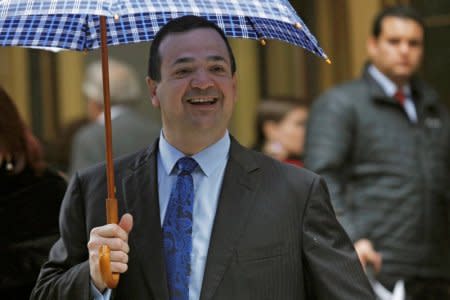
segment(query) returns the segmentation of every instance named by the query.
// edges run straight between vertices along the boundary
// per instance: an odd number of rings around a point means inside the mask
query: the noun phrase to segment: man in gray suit
[[[331,198],[338,217],[354,243],[363,265],[372,265],[376,273],[374,285],[381,295],[385,290],[406,291],[408,299],[450,299],[450,234],[449,225],[450,199],[448,189],[450,178],[450,123],[448,111],[431,88],[415,75],[420,65],[423,52],[424,26],[422,19],[411,7],[397,6],[382,11],[375,19],[372,33],[367,42],[370,63],[365,68],[362,78],[338,86],[323,94],[313,105],[307,130],[305,166],[323,176],[330,188]]]
[[[325,182],[312,172],[283,163],[243,147],[228,133],[227,128],[236,100],[236,68],[233,53],[222,30],[213,23],[197,16],[185,16],[171,21],[160,30],[151,46],[148,83],[153,105],[161,110],[163,128],[159,139],[149,148],[115,161],[120,223],[105,225],[104,199],[105,181],[104,165],[75,174],[65,197],[61,215],[61,238],[52,249],[49,260],[43,267],[31,299],[101,299],[111,297],[115,299],[213,299],[221,300],[274,299],[374,299],[370,287],[350,241],[334,216]],[[112,271],[122,273],[117,288],[112,291],[106,288],[99,270],[99,245],[108,245],[111,250]],[[187,160],[191,166],[188,171],[184,164]],[[171,228],[171,222],[180,225]]]
[[[146,146],[158,136],[160,128],[156,122],[137,112],[133,106],[138,103],[140,90],[136,74],[130,65],[112,58],[109,59],[111,114],[112,124],[112,147],[114,157],[134,152]],[[105,140],[102,73],[101,62],[96,61],[88,65],[82,88],[87,99],[88,117],[92,122],[80,129],[75,135],[72,143],[70,169],[70,175],[74,172],[105,160]]]

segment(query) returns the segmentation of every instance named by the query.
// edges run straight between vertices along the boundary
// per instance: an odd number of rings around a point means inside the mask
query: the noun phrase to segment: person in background
[[[69,173],[70,162],[72,155],[72,146],[74,137],[77,132],[83,127],[91,123],[91,120],[87,117],[81,117],[72,121],[65,125],[60,129],[56,135],[56,137],[49,142],[44,143],[45,160],[54,168],[62,172],[66,178]]]
[[[138,103],[140,91],[137,76],[131,66],[122,62],[110,57],[109,62],[111,111],[112,129],[112,148],[114,157],[134,152],[148,145],[149,142],[158,136],[161,127],[149,118],[142,115],[135,110],[132,106]],[[100,162],[104,161],[106,157],[104,119],[102,70],[100,61],[95,61],[87,66],[85,78],[82,87],[84,93],[88,101],[88,117],[92,122],[76,131],[72,144],[70,169],[69,174]]]
[[[335,218],[324,181],[312,172],[280,162],[260,153],[244,148],[227,131],[237,98],[236,66],[233,53],[224,33],[216,24],[197,16],[184,16],[170,21],[160,29],[151,45],[147,83],[153,106],[161,110],[163,129],[152,146],[114,161],[120,223],[105,225],[105,177],[104,164],[77,173],[73,176],[62,206],[61,221],[62,237],[52,248],[48,262],[44,265],[33,293],[32,299],[153,299],[207,299],[226,300],[271,299],[309,299],[324,300],[373,299],[373,295],[352,244]],[[111,249],[111,270],[121,274],[117,289],[108,289],[99,271],[99,247],[104,244]]]
[[[12,100],[0,85],[0,235],[2,239],[0,250],[0,299],[10,299],[21,300],[29,299],[31,291],[37,278],[41,266],[47,258],[51,245],[59,238],[58,220],[60,205],[67,185],[65,180],[54,171],[49,169],[43,159],[43,155],[39,141],[34,137],[21,118]]]
[[[255,149],[279,160],[297,165],[298,166],[303,166],[302,158],[306,123],[308,115],[308,107],[298,99],[292,98],[279,97],[263,100],[258,107],[257,118],[257,137]]]
[[[450,121],[448,111],[434,90],[416,75],[422,61],[425,30],[423,20],[413,8],[406,6],[394,6],[381,11],[374,21],[372,33],[366,42],[370,61],[365,67],[361,78],[335,87],[323,94],[313,104],[307,129],[305,167],[322,175],[330,187],[331,197],[338,217],[352,239],[362,264],[375,272],[372,282],[378,294],[406,291],[406,299],[422,300],[433,299],[450,300],[450,199],[448,189],[450,178]]]

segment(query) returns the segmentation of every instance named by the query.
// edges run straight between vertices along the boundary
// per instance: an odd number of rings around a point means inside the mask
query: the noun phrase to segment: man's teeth
[[[212,103],[216,100],[214,99],[209,99],[200,98],[196,99],[189,99],[188,102],[191,103],[195,104],[196,103]]]

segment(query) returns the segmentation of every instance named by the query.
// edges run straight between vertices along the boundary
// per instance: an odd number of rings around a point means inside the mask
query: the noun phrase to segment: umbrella
[[[261,0],[257,1],[223,0],[0,0],[0,46],[51,47],[75,50],[87,50],[99,48],[101,44],[100,25],[100,17],[105,15],[107,26],[107,45],[114,45],[147,41],[152,40],[159,28],[173,18],[188,14],[203,16],[212,21],[216,22],[225,32],[226,36],[257,39],[278,39],[304,48],[326,59],[326,56],[313,36],[287,0]]]
[[[106,145],[107,193],[106,206],[108,223],[118,223],[117,202],[115,197],[114,176],[111,145],[111,123],[109,87],[108,52],[107,45],[113,45],[151,41],[159,29],[171,19],[190,14],[204,17],[218,24],[229,37],[257,39],[264,45],[267,39],[276,39],[302,47],[329,61],[313,36],[287,0],[133,0],[0,0],[0,46],[16,46],[47,49],[56,48],[81,51],[101,48],[102,59]],[[105,283],[112,289],[118,284],[119,275],[110,272],[109,249],[105,246],[101,247],[100,266]]]

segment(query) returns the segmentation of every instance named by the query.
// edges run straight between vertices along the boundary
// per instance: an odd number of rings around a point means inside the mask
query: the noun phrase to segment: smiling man
[[[227,128],[236,100],[236,68],[233,54],[224,33],[215,24],[196,16],[185,16],[171,21],[160,30],[151,46],[148,83],[152,104],[161,110],[163,127],[159,139],[146,149],[115,161],[115,174],[121,219],[119,224],[104,225],[105,166],[91,168],[75,175],[65,197],[61,215],[61,239],[52,249],[49,261],[44,266],[31,299],[148,299],[194,300],[201,299],[233,300],[262,299],[374,299],[371,290],[350,240],[336,220],[325,183],[320,177],[308,171],[285,164],[243,147],[229,134]],[[99,246],[104,244],[111,248],[112,271],[122,273],[115,291],[108,290],[100,275],[98,257]]]
[[[450,223],[449,219],[450,195],[447,188],[450,181],[450,123],[448,111],[440,101],[435,91],[417,77],[416,73],[422,61],[424,42],[424,22],[415,10],[407,6],[398,6],[385,9],[375,18],[372,34],[368,39],[367,46],[370,62],[365,68],[362,78],[338,86],[323,94],[313,105],[307,130],[305,166],[323,176],[330,187],[333,203],[338,217],[352,239],[362,264],[373,266],[375,271],[374,285],[379,290],[406,290],[407,300],[450,299]]]
[[[231,64],[232,57],[221,36],[215,31],[209,28],[200,28],[192,31],[171,34],[161,41],[158,48],[157,40],[152,49],[151,57],[163,55],[160,67],[155,70],[151,69],[148,80],[149,89],[152,96],[152,104],[161,109],[162,121],[164,125],[164,135],[168,142],[187,155],[192,155],[215,143],[225,135],[236,100],[236,76]]]

